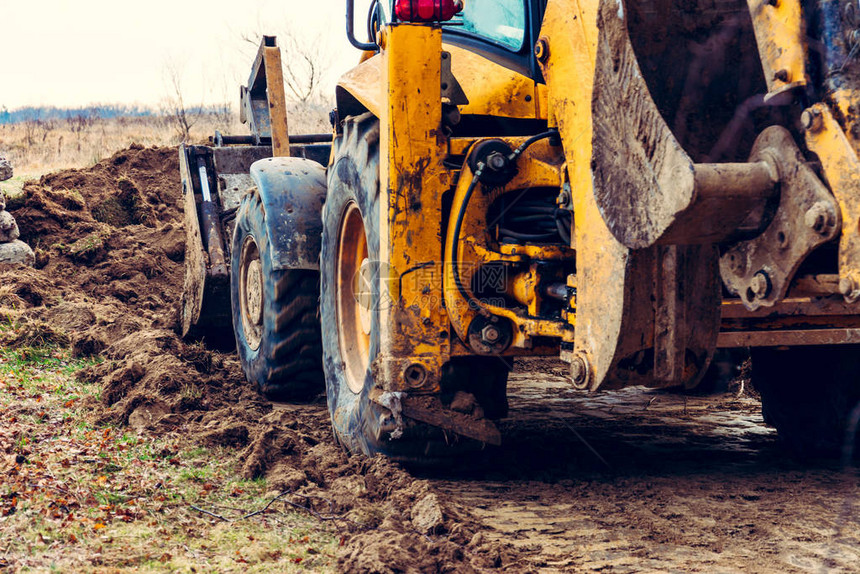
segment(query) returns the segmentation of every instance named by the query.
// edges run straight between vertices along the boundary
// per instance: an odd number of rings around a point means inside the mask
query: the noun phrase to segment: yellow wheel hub
[[[366,375],[369,364],[372,317],[372,300],[373,264],[369,261],[367,241],[362,217],[357,205],[352,201],[347,207],[341,221],[337,254],[336,293],[339,344],[348,386],[355,393],[360,393],[364,385]]]

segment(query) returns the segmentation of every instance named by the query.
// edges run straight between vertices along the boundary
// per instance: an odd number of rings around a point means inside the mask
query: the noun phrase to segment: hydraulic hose
[[[477,305],[480,309],[480,303],[474,298],[470,292],[465,289],[462,283],[459,271],[458,252],[459,240],[462,224],[469,201],[482,176],[485,164],[480,161],[467,190],[455,221],[452,250],[452,269],[454,281],[457,288],[462,297],[469,301],[470,306]]]
[[[522,144],[508,157],[509,161],[515,162],[520,155],[533,144],[544,139],[550,138],[558,135],[558,130],[551,130],[532,136],[529,138]]]
[[[463,221],[470,200],[478,184],[486,166],[483,162],[479,162],[458,211],[453,232],[452,259],[451,263],[454,282],[461,296],[477,309],[483,308],[482,304],[471,294],[470,290],[466,290],[460,277],[458,256],[459,240]],[[557,130],[550,130],[529,138],[508,156],[508,161],[515,162],[523,152],[536,142],[559,135]]]

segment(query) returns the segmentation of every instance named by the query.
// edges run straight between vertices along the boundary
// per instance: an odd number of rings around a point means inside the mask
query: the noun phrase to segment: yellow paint
[[[336,91],[338,110],[342,116],[362,114],[361,107],[378,117],[382,117],[385,100],[384,90],[380,90],[383,74],[383,68],[386,51],[365,60],[342,76],[338,82]]]
[[[445,44],[444,49],[451,53],[453,74],[460,84],[469,100],[468,104],[460,107],[460,113],[510,118],[536,118],[537,103],[535,82],[530,78],[490,61],[479,55],[454,45]]]
[[[748,0],[748,5],[752,19],[762,65],[768,88],[768,95],[766,99],[795,88],[806,85],[807,81],[805,65],[806,57],[804,41],[805,34],[800,0],[781,0],[774,2],[767,0]]]
[[[401,24],[388,27],[383,32],[385,48],[381,55],[364,62],[364,67],[377,59],[383,81],[376,85],[381,92],[376,99],[386,104],[380,108],[380,165],[381,199],[379,203],[380,259],[388,270],[388,276],[381,279],[382,299],[380,352],[376,363],[387,390],[405,390],[402,372],[409,363],[422,363],[431,374],[441,372],[441,366],[449,357],[448,322],[442,303],[442,282],[435,268],[440,267],[442,211],[442,193],[450,187],[449,173],[441,163],[448,149],[441,133],[441,30],[430,26]],[[431,377],[423,391],[438,390],[438,377]]]
[[[574,354],[582,354],[590,360],[593,371],[592,388],[598,386],[605,378],[611,366],[608,362],[600,362],[599,357],[612,357],[612,350],[620,336],[621,320],[612,323],[601,320],[609,313],[616,314],[624,303],[625,270],[629,251],[616,241],[605,224],[594,199],[591,174],[593,118],[591,106],[599,31],[597,24],[599,0],[553,0],[548,3],[541,33],[549,42],[549,58],[542,67],[549,89],[550,121],[557,124],[564,146],[574,206],[574,230],[578,270],[588,269],[588,277],[576,277],[577,294],[574,312],[568,313],[572,321],[575,316],[577,337],[567,336],[564,340],[575,345]]]
[[[539,318],[535,315],[541,299],[535,293],[530,297],[522,293],[527,288],[524,283],[531,283],[532,287],[539,282],[537,267],[533,268],[531,278],[515,275],[507,287],[511,293],[520,292],[528,307],[525,311],[509,309],[483,301],[480,310],[471,307],[459,292],[454,281],[453,268],[447,263],[453,260],[453,246],[455,241],[459,241],[457,260],[462,284],[468,288],[474,275],[481,266],[495,262],[530,264],[539,260],[570,260],[575,256],[571,250],[556,246],[499,246],[498,250],[490,247],[495,241],[488,228],[485,215],[490,206],[502,195],[511,194],[515,197],[520,190],[541,187],[560,188],[563,159],[559,149],[551,147],[545,140],[530,147],[518,161],[519,173],[504,189],[476,190],[473,194],[464,218],[460,238],[454,237],[454,224],[448,225],[445,247],[444,296],[452,327],[461,340],[467,340],[468,327],[479,314],[488,313],[507,318],[513,325],[513,348],[531,348],[535,337],[563,337],[572,329],[563,322]],[[449,221],[453,221],[462,205],[473,174],[467,165],[462,169],[451,207]],[[507,142],[513,148],[519,147],[524,138],[497,138]]]
[[[465,339],[469,321],[476,315],[463,300],[445,301],[452,290],[446,288],[442,226],[451,213],[443,213],[443,194],[450,189],[457,170],[445,167],[441,161],[449,154],[465,156],[477,138],[447,139],[441,129],[441,50],[451,52],[453,72],[467,95],[470,104],[461,107],[461,113],[513,118],[536,118],[541,101],[546,108],[546,87],[536,89],[534,81],[460,48],[442,45],[441,30],[427,25],[399,24],[386,27],[380,33],[381,54],[366,59],[339,81],[337,94],[341,116],[371,110],[380,120],[380,177],[382,198],[377,222],[380,233],[380,259],[387,272],[380,278],[383,306],[380,312],[380,351],[374,365],[386,390],[437,391],[440,368],[451,356],[451,339],[456,332]],[[489,203],[503,191],[499,190],[471,206],[460,252],[476,265],[505,260],[522,264],[535,261],[572,259],[573,253],[560,247],[504,246],[498,251],[487,248],[485,213]],[[518,163],[520,173],[507,190],[523,189],[535,186],[560,187],[562,160],[560,150],[542,142],[532,147]],[[515,346],[529,348],[535,336],[559,338],[571,329],[566,322],[534,318],[541,298],[533,291],[528,312],[520,313],[497,306],[489,311],[508,318],[517,325]],[[408,389],[401,372],[413,362],[425,366],[432,377],[421,389]],[[536,265],[519,290],[533,289],[540,277]],[[510,138],[510,146],[517,147],[525,138]],[[467,168],[460,177],[461,186],[471,175]],[[538,351],[544,353],[553,348],[542,343]],[[451,317],[463,317],[452,325]]]
[[[456,46],[444,44],[442,49],[452,54],[452,71],[469,100],[468,104],[460,107],[460,113],[511,118],[532,119],[545,117],[546,86],[536,86],[532,79],[490,61],[479,55]],[[385,30],[382,34],[386,47],[381,54],[367,58],[339,79],[337,87],[337,103],[342,116],[369,111],[380,118],[386,101],[379,89],[384,72],[383,65],[384,54],[391,52],[392,47],[387,45],[389,32]],[[422,60],[434,57],[441,58],[441,50],[435,53],[424,46],[412,52],[413,56]],[[538,109],[543,100],[544,104],[542,111]]]
[[[264,61],[267,85],[267,95],[270,119],[273,157],[286,157],[290,156],[288,121],[284,88],[284,81],[280,47],[264,47]]]
[[[836,90],[830,94],[828,98],[834,108],[834,112],[844,133],[856,155],[860,155],[860,122],[857,112],[860,108],[860,90],[844,88]]]
[[[847,280],[860,286],[860,161],[851,142],[827,106],[823,104],[815,104],[805,113],[814,119],[812,126],[806,130],[806,145],[819,157],[826,178],[839,204],[842,218],[842,227],[839,246],[839,275],[841,280]],[[842,96],[848,96],[847,92],[843,91]],[[850,299],[857,298],[848,293]]]
[[[431,381],[417,391],[438,392],[438,374],[449,357],[473,353],[466,344],[469,325],[481,313],[507,318],[513,325],[513,346],[506,354],[543,354],[559,350],[546,338],[566,341],[565,359],[580,355],[589,358],[594,389],[615,372],[611,363],[623,334],[623,315],[640,302],[629,300],[631,268],[636,256],[612,237],[595,202],[592,183],[592,99],[600,31],[597,23],[600,0],[549,0],[540,34],[549,47],[547,60],[541,64],[547,84],[536,86],[532,80],[456,46],[443,45],[441,29],[426,25],[396,24],[380,31],[381,54],[367,58],[338,83],[338,106],[343,114],[369,110],[381,120],[381,198],[376,224],[380,231],[380,258],[388,272],[382,279],[381,344],[375,367],[386,390],[408,390],[401,374],[408,364],[421,363],[431,374]],[[453,72],[470,101],[460,113],[509,118],[538,118],[559,129],[563,151],[543,141],[531,147],[518,162],[519,174],[503,189],[474,191],[459,237],[454,237],[453,224],[473,175],[467,165],[460,169],[442,164],[446,157],[464,158],[480,137],[447,138],[441,129],[441,50],[450,52]],[[573,246],[497,245],[485,217],[488,207],[502,195],[536,187],[560,188],[569,185],[574,216]],[[817,152],[850,229],[841,236],[840,273],[860,275],[860,261],[845,255],[860,233],[860,209],[852,199],[860,170],[856,153],[860,142],[851,136],[854,119],[849,110],[859,99],[849,90],[830,95],[836,119],[824,107],[824,130],[808,137],[809,148]],[[760,0],[749,0],[770,96],[807,83],[799,0],[781,0],[774,6]],[[485,302],[480,309],[471,308],[454,284],[450,260],[456,243],[463,285],[469,287],[473,275],[482,265],[503,263],[517,270],[508,280],[506,292],[525,307],[514,310]],[[578,274],[565,279],[578,293],[561,321],[538,318],[541,261],[572,261],[575,256]],[[524,138],[502,138],[515,148]],[[443,197],[451,193],[451,207],[443,210]]]

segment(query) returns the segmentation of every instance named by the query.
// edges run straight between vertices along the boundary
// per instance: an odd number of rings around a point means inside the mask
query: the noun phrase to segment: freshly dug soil
[[[467,572],[510,563],[510,553],[497,541],[469,545],[477,530],[468,514],[434,491],[427,481],[418,479],[386,460],[349,457],[334,442],[323,398],[306,405],[274,407],[245,381],[236,357],[183,342],[176,333],[183,278],[185,241],[177,149],[131,147],[88,169],[63,171],[27,184],[13,208],[24,238],[37,252],[37,269],[0,265],[0,310],[24,326],[14,338],[0,339],[0,345],[69,344],[77,356],[101,355],[105,360],[78,375],[102,386],[101,404],[93,405],[94,421],[126,424],[153,433],[180,432],[186,441],[243,449],[244,477],[266,477],[273,490],[289,490],[303,496],[324,515],[339,515],[338,528],[343,532],[343,554],[338,568],[345,572]]]
[[[21,324],[14,337],[0,335],[0,345],[69,344],[77,356],[101,355],[104,361],[79,375],[102,386],[101,403],[92,405],[93,419],[128,425],[150,433],[180,433],[184,442],[232,447],[242,453],[245,477],[265,476],[273,490],[297,493],[322,517],[334,517],[343,542],[337,570],[343,572],[581,572],[701,571],[750,572],[856,571],[860,560],[859,485],[854,471],[792,461],[762,421],[757,400],[747,394],[694,397],[635,389],[590,395],[572,390],[565,365],[549,360],[520,360],[510,381],[511,416],[500,424],[504,444],[460,468],[421,477],[383,459],[350,458],[334,442],[324,398],[300,405],[270,404],[245,382],[235,357],[181,341],[175,334],[184,270],[184,235],[176,148],[130,148],[89,169],[60,172],[25,185],[25,196],[11,206],[25,239],[37,252],[37,269],[0,265],[0,318]]]

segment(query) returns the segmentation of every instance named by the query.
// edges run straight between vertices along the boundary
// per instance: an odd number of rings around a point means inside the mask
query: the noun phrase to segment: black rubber
[[[379,203],[379,123],[372,113],[344,120],[343,134],[334,141],[334,158],[328,172],[328,194],[323,210],[323,229],[321,263],[321,290],[320,305],[323,330],[323,357],[328,405],[336,438],[350,452],[368,455],[382,454],[397,461],[417,466],[436,466],[450,464],[465,454],[484,448],[481,443],[405,418],[399,423],[390,411],[369,400],[370,391],[374,386],[372,369],[368,367],[361,393],[354,393],[348,386],[340,349],[336,305],[336,285],[338,237],[344,212],[352,201],[357,205],[364,220],[369,262],[378,259],[380,238],[377,226]],[[506,412],[507,404],[498,392],[504,393],[509,364],[492,357],[495,365],[508,367],[487,370],[493,373],[505,371],[500,390],[487,391],[486,376],[481,379],[480,387],[488,397],[492,394],[495,401],[494,413]],[[447,365],[442,379],[453,384],[468,374],[477,363],[464,361]],[[371,321],[370,360],[378,355],[379,312],[374,312]],[[372,294],[372,309],[379,309],[380,296],[377,289]]]
[[[239,358],[247,380],[256,385],[267,398],[274,400],[305,400],[321,394],[325,385],[322,369],[321,335],[318,309],[319,273],[314,270],[273,270],[270,249],[265,223],[266,214],[258,193],[254,192],[244,196],[237,213],[232,247],[230,288],[234,331]],[[242,247],[248,237],[257,243],[263,275],[263,317],[262,340],[256,351],[249,346],[243,327],[239,302],[239,272]]]
[[[857,455],[857,433],[849,431],[852,416],[860,409],[860,348],[853,346],[836,346],[832,347],[799,347],[786,350],[752,349],[752,382],[762,399],[762,411],[765,422],[777,429],[780,439],[800,458],[827,458],[842,457],[851,450]]]

